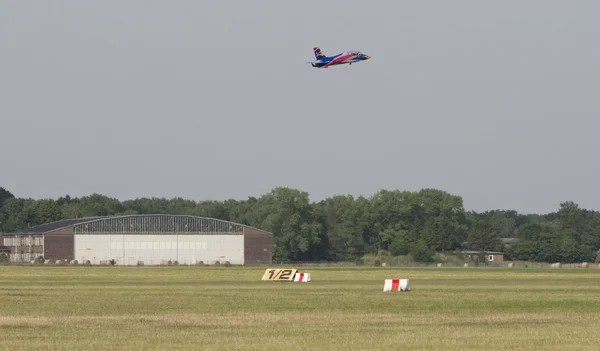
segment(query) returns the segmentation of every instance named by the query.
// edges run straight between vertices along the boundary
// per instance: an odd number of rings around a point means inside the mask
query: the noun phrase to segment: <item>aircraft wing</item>
[[[354,61],[350,59],[348,59],[344,60],[336,61],[334,60],[328,63],[323,67],[326,68],[332,65],[337,64],[346,63],[350,63],[354,62]]]
[[[354,62],[352,59],[352,57],[347,57],[340,60],[338,59],[334,59],[332,60],[323,67],[326,68],[330,66],[330,65],[344,63],[350,63]]]

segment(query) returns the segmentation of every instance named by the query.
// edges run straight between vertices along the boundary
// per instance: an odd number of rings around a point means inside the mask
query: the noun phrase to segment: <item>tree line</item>
[[[345,195],[336,195],[319,202],[311,202],[308,193],[297,189],[278,187],[259,197],[250,197],[246,200],[206,201],[198,202],[181,198],[144,198],[122,201],[99,194],[73,198],[68,195],[55,199],[18,198],[5,188],[0,187],[0,231],[9,232],[53,221],[83,217],[140,214],[166,214],[210,217],[239,223],[266,230],[274,234],[273,258],[277,261],[360,261],[366,255],[386,255],[399,256],[408,255],[417,262],[432,262],[436,253],[467,250],[488,251],[503,251],[507,259],[544,262],[593,262],[600,257],[600,212],[584,209],[573,202],[560,203],[558,211],[547,214],[521,214],[512,210],[492,210],[484,212],[465,211],[462,198],[438,189],[423,189],[419,191],[381,190],[370,197]]]

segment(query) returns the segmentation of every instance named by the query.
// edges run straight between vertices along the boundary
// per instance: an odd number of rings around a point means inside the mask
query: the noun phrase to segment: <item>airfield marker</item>
[[[310,273],[298,272],[300,273],[296,273],[294,277],[294,282],[311,282],[312,280],[310,276]]]
[[[384,292],[387,291],[410,291],[409,284],[409,280],[407,279],[386,279],[384,285]]]

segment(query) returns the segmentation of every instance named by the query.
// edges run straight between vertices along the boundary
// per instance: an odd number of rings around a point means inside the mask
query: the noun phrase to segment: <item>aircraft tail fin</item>
[[[315,56],[317,60],[322,59],[326,57],[323,53],[319,47],[314,47],[313,49]]]

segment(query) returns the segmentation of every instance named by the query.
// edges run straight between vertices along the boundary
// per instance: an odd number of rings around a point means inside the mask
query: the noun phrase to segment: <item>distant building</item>
[[[501,252],[488,251],[484,251],[485,257],[485,261],[488,262],[503,262],[504,260],[504,254]],[[479,256],[481,253],[481,251],[463,251],[462,253],[467,255],[474,260],[479,260]]]
[[[171,262],[182,264],[196,264],[200,262],[207,264],[221,263],[242,264],[272,264],[272,233],[245,225],[211,218],[177,215],[155,214],[80,218],[49,223],[9,233],[4,233],[2,245],[9,246],[11,262],[27,262],[41,257],[54,262],[58,260],[67,261],[76,260],[80,263],[100,264],[114,259],[118,265],[135,265],[142,261],[144,265],[156,265]]]

